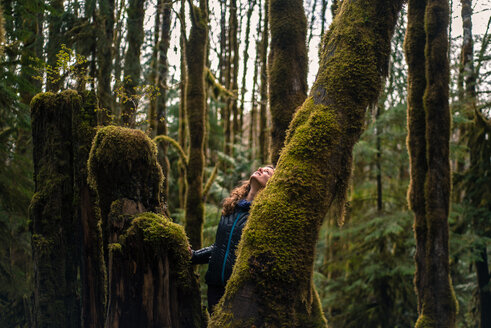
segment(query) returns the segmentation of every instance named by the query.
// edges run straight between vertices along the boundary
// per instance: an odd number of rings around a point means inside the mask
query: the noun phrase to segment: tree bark
[[[232,276],[227,285],[225,294],[211,320],[210,327],[243,327],[246,323],[250,325],[276,327],[319,327],[326,326],[317,295],[312,284],[314,252],[320,226],[333,200],[345,194],[351,170],[352,150],[361,133],[367,107],[376,102],[387,69],[390,50],[390,41],[403,1],[369,0],[365,1],[344,1],[339,13],[322,43],[322,54],[319,72],[309,97],[294,116],[274,175],[269,181],[266,187],[256,198],[239,246],[238,257]]]
[[[200,0],[200,8],[196,7],[191,8],[192,18],[192,24],[189,39],[186,45],[187,80],[186,91],[186,107],[187,121],[189,125],[189,134],[190,138],[188,155],[189,159],[186,171],[186,177],[187,183],[185,207],[186,211],[185,218],[185,228],[191,244],[193,248],[198,249],[202,247],[202,233],[204,218],[203,185],[203,176],[205,156],[204,150],[205,138],[205,126],[206,104],[205,77],[204,72],[206,60],[206,51],[208,36],[208,17],[206,5],[206,0]]]
[[[284,144],[287,129],[295,111],[303,102],[307,95],[307,67],[308,61],[306,45],[307,24],[302,0],[269,0],[269,13],[271,37],[271,48],[268,61],[269,85],[269,101],[272,120],[271,143],[271,157],[273,165],[277,162]]]

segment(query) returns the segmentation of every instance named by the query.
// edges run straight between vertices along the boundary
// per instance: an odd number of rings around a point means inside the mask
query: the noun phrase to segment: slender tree
[[[450,278],[448,247],[448,219],[450,188],[449,144],[450,124],[450,117],[448,101],[448,92],[449,72],[447,52],[448,2],[436,0],[427,1],[410,1],[408,12],[408,26],[405,44],[409,68],[408,82],[409,86],[408,111],[408,142],[411,161],[411,182],[409,194],[410,205],[415,214],[415,232],[417,252],[415,256],[416,266],[415,282],[418,298],[419,317],[415,327],[455,327],[456,303]],[[423,48],[425,61],[420,62]]]
[[[361,132],[367,107],[376,102],[387,68],[391,36],[403,1],[368,0],[364,1],[344,1],[336,18],[322,42],[322,55],[320,69],[309,97],[295,115],[291,123],[286,141],[274,175],[262,193],[257,196],[239,246],[238,257],[232,276],[227,285],[225,294],[211,320],[210,327],[241,327],[245,325],[265,326],[322,327],[326,325],[312,281],[314,251],[320,225],[333,200],[346,192],[347,181],[351,171],[352,149]]]
[[[114,35],[114,23],[115,0],[98,0],[99,8],[96,24],[98,28],[97,40],[96,50],[98,64],[97,81],[97,93],[99,104],[99,123],[104,124],[108,123],[113,113],[113,105],[111,85],[112,61],[114,57],[113,43]]]
[[[269,161],[269,143],[270,139],[269,136],[267,108],[268,100],[268,95],[267,97],[268,89],[267,66],[267,56],[269,44],[269,0],[264,0],[264,20],[262,34],[262,39],[260,47],[261,54],[260,65],[260,102],[259,125],[259,148],[260,162],[265,163]]]
[[[185,220],[185,228],[191,244],[193,248],[199,249],[202,245],[202,233],[204,218],[203,185],[203,176],[205,157],[204,149],[205,135],[206,98],[205,81],[206,50],[208,37],[208,18],[206,0],[200,0],[200,7],[191,6],[191,31],[186,47],[187,80],[186,83],[186,109],[187,119],[189,126],[189,148],[188,152],[189,156],[186,174],[187,185],[185,207],[186,211]]]
[[[272,119],[271,144],[271,157],[273,164],[277,162],[283,147],[287,128],[297,107],[301,105],[307,96],[307,66],[308,62],[306,46],[306,40],[307,24],[302,0],[269,0],[269,13],[271,37],[271,49],[268,61],[269,85],[269,101]]]
[[[139,86],[141,72],[140,55],[144,37],[143,25],[145,13],[144,8],[144,0],[129,0],[128,5],[127,30],[127,37],[128,47],[125,54],[124,67],[124,89],[127,96],[132,97],[135,93],[135,87]],[[122,121],[123,124],[131,127],[135,126],[136,113],[138,101],[134,99],[124,103],[121,115]]]
[[[62,26],[63,22],[62,15],[64,11],[64,0],[50,0],[49,3],[50,9],[51,7],[50,13],[47,18],[48,26],[48,38],[47,43],[46,56],[47,64],[53,68],[57,67],[57,59],[56,55],[60,49],[60,47],[63,42],[63,32]],[[59,90],[61,85],[61,80],[57,80],[59,81],[47,80],[46,90],[55,92]]]

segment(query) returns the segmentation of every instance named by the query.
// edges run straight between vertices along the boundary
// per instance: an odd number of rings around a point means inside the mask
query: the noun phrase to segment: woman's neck
[[[255,197],[257,193],[260,189],[258,188],[256,184],[252,183],[251,182],[251,186],[249,191],[245,199],[250,202],[252,202]]]

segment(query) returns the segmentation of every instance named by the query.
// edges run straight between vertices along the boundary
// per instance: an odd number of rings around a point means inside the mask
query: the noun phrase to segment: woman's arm
[[[192,250],[192,254],[191,261],[192,264],[203,264],[208,263],[213,250],[215,246],[214,243],[213,245],[197,250],[196,251]]]

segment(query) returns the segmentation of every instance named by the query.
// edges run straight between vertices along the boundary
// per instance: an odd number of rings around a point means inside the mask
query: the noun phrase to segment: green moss
[[[88,161],[88,180],[90,184],[98,193],[103,217],[108,213],[110,204],[115,200],[122,198],[126,198],[141,202],[149,210],[158,210],[161,206],[160,194],[163,176],[161,168],[157,161],[157,153],[156,146],[148,136],[143,131],[113,126],[107,126],[98,131],[93,142]]]
[[[108,246],[109,252],[112,253],[116,252],[118,253],[122,253],[122,245],[119,243],[110,243]]]

